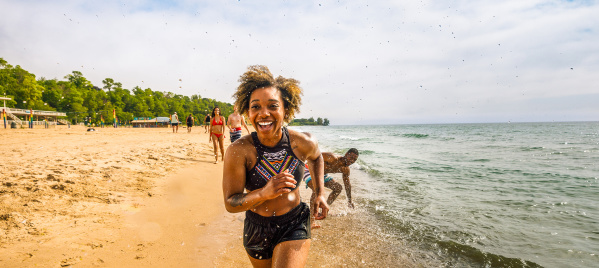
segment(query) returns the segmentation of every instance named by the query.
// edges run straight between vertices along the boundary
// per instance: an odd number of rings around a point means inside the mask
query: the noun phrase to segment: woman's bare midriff
[[[296,190],[286,194],[282,194],[281,196],[271,200],[266,201],[257,207],[251,210],[253,212],[265,217],[278,216],[283,215],[290,211],[294,208],[300,204],[300,197],[299,190],[297,187]]]

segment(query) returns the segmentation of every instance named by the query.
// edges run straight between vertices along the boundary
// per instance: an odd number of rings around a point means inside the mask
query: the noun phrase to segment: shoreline
[[[212,147],[203,128],[195,127],[189,135],[184,127],[175,135],[170,128],[96,128],[96,132],[87,132],[85,127],[71,125],[71,128],[0,129],[0,145],[2,149],[0,171],[0,267],[7,267],[95,267],[252,267],[242,244],[244,213],[228,213],[224,206],[222,192],[222,161],[215,165]],[[326,220],[319,222],[323,227],[312,231],[312,243],[305,267],[342,266],[382,267],[391,264],[409,267],[422,267],[411,261],[412,257],[386,248],[398,245],[381,241],[371,217],[363,208],[349,210],[343,190],[338,199],[332,207]],[[308,203],[311,192],[300,182],[301,200]],[[225,138],[225,147],[231,143]]]

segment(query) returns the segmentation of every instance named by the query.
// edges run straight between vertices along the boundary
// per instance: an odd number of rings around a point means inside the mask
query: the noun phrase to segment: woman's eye
[[[256,109],[260,108],[256,105],[249,107],[252,109]]]

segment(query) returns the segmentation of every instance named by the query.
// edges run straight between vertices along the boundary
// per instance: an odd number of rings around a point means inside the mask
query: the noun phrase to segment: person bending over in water
[[[280,77],[275,79],[266,66],[251,66],[240,78],[241,83],[234,95],[236,99],[235,104],[241,113],[247,115],[256,131],[239,139],[228,147],[223,170],[223,191],[225,207],[230,213],[245,212],[243,244],[253,267],[305,267],[311,240],[310,213],[317,219],[324,219],[329,211],[324,196],[324,163],[316,140],[308,134],[287,129],[284,124],[290,122],[301,104],[301,89],[297,80]],[[305,163],[308,163],[313,177],[313,187],[315,195],[312,213],[306,204],[300,200],[300,190],[298,186],[304,174]]]
[[[322,154],[324,162],[324,186],[332,190],[327,199],[327,204],[331,205],[336,199],[341,192],[342,188],[341,184],[335,181],[329,174],[332,173],[341,173],[342,175],[349,206],[350,208],[354,208],[351,196],[350,170],[349,166],[357,160],[359,153],[357,149],[351,147],[344,156],[337,156],[330,152],[323,152]],[[313,189],[313,184],[309,171],[304,176],[306,184],[306,188],[310,188]],[[314,222],[313,221],[312,228],[318,228],[321,227]],[[311,199],[315,198],[314,192]]]

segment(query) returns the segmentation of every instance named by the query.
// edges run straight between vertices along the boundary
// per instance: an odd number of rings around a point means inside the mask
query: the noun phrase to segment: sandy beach
[[[136,267],[210,267],[226,261],[230,264],[240,261],[242,265],[248,264],[242,250],[238,259],[233,253],[222,260],[218,258],[232,246],[242,247],[234,243],[241,232],[243,215],[226,213],[222,200],[222,162],[214,164],[212,146],[203,128],[195,127],[190,134],[184,128],[174,135],[171,129],[96,128],[92,133],[82,126],[58,127],[48,129],[0,129],[1,164],[0,169],[0,267],[64,267],[69,266]]]
[[[231,214],[225,211],[222,193],[222,162],[214,164],[213,151],[203,128],[195,127],[190,134],[183,128],[175,135],[171,129],[98,128],[92,133],[82,126],[58,127],[49,129],[0,129],[0,182],[0,267],[251,267],[242,244],[242,236],[244,213]],[[339,202],[332,207],[328,219],[320,223],[324,228],[314,230],[307,267],[338,267],[345,266],[380,267],[392,263],[406,263],[384,250],[376,250],[383,243],[369,223],[372,219],[364,218],[360,212],[348,210],[343,192]],[[312,193],[301,183],[301,198],[306,202]],[[227,137],[225,147],[230,144]]]

